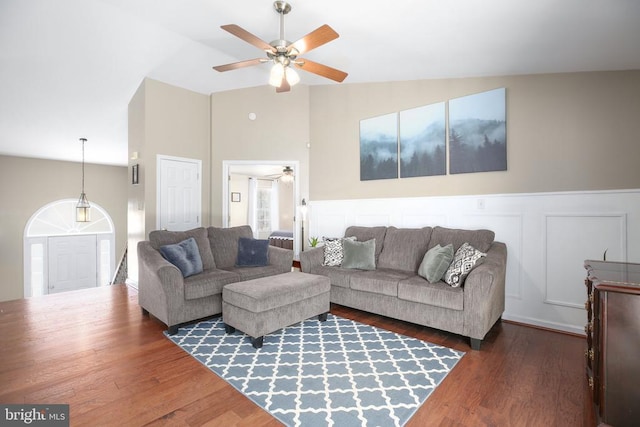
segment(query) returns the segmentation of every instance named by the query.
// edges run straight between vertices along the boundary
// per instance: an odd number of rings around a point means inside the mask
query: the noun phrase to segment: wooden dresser
[[[586,260],[584,265],[587,270],[586,284],[588,296],[585,306],[587,310],[588,322],[585,328],[587,343],[586,360],[587,364],[586,375],[592,392],[597,421],[615,427],[640,426],[640,264]]]

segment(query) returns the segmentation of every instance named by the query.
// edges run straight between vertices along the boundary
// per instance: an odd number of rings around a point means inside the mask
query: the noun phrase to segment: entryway
[[[91,201],[92,222],[75,222],[75,213],[76,199],[64,199],[47,204],[34,213],[27,223],[24,234],[24,296],[28,297],[93,287],[109,285],[115,268],[115,231],[112,219],[104,209]]]

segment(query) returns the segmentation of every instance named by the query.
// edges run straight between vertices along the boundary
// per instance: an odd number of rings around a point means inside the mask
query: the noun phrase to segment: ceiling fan
[[[276,87],[276,92],[286,92],[300,80],[294,68],[295,67],[341,83],[349,74],[334,68],[305,59],[299,58],[299,56],[310,51],[339,37],[337,33],[329,26],[325,24],[293,43],[286,40],[284,34],[284,16],[291,11],[291,5],[284,1],[274,1],[274,8],[280,16],[280,38],[269,43],[264,41],[235,24],[223,25],[222,29],[265,51],[267,58],[257,58],[213,67],[216,71],[223,72],[269,62],[273,63],[270,75],[269,84]]]
[[[269,178],[283,182],[293,182],[294,178],[294,173],[293,169],[289,166],[288,165],[283,168],[281,173],[273,174],[264,176],[267,178]]]

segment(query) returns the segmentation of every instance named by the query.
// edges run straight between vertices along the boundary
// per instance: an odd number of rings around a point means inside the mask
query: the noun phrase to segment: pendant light
[[[84,189],[84,168],[85,164],[84,159],[84,145],[87,140],[86,138],[80,138],[82,145],[82,184],[81,193],[78,202],[76,206],[76,222],[90,222],[90,205],[87,199]]]

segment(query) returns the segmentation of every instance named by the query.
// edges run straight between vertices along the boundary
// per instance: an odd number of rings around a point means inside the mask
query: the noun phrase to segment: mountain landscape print
[[[506,124],[505,87],[494,90],[455,99],[449,101],[449,146],[450,164],[449,170],[450,174],[507,170],[506,141]]]
[[[370,180],[398,178],[398,125],[397,112],[360,121],[360,177],[361,181]]]
[[[445,103],[441,102],[400,112],[400,178],[441,175],[446,175],[445,108]]]

